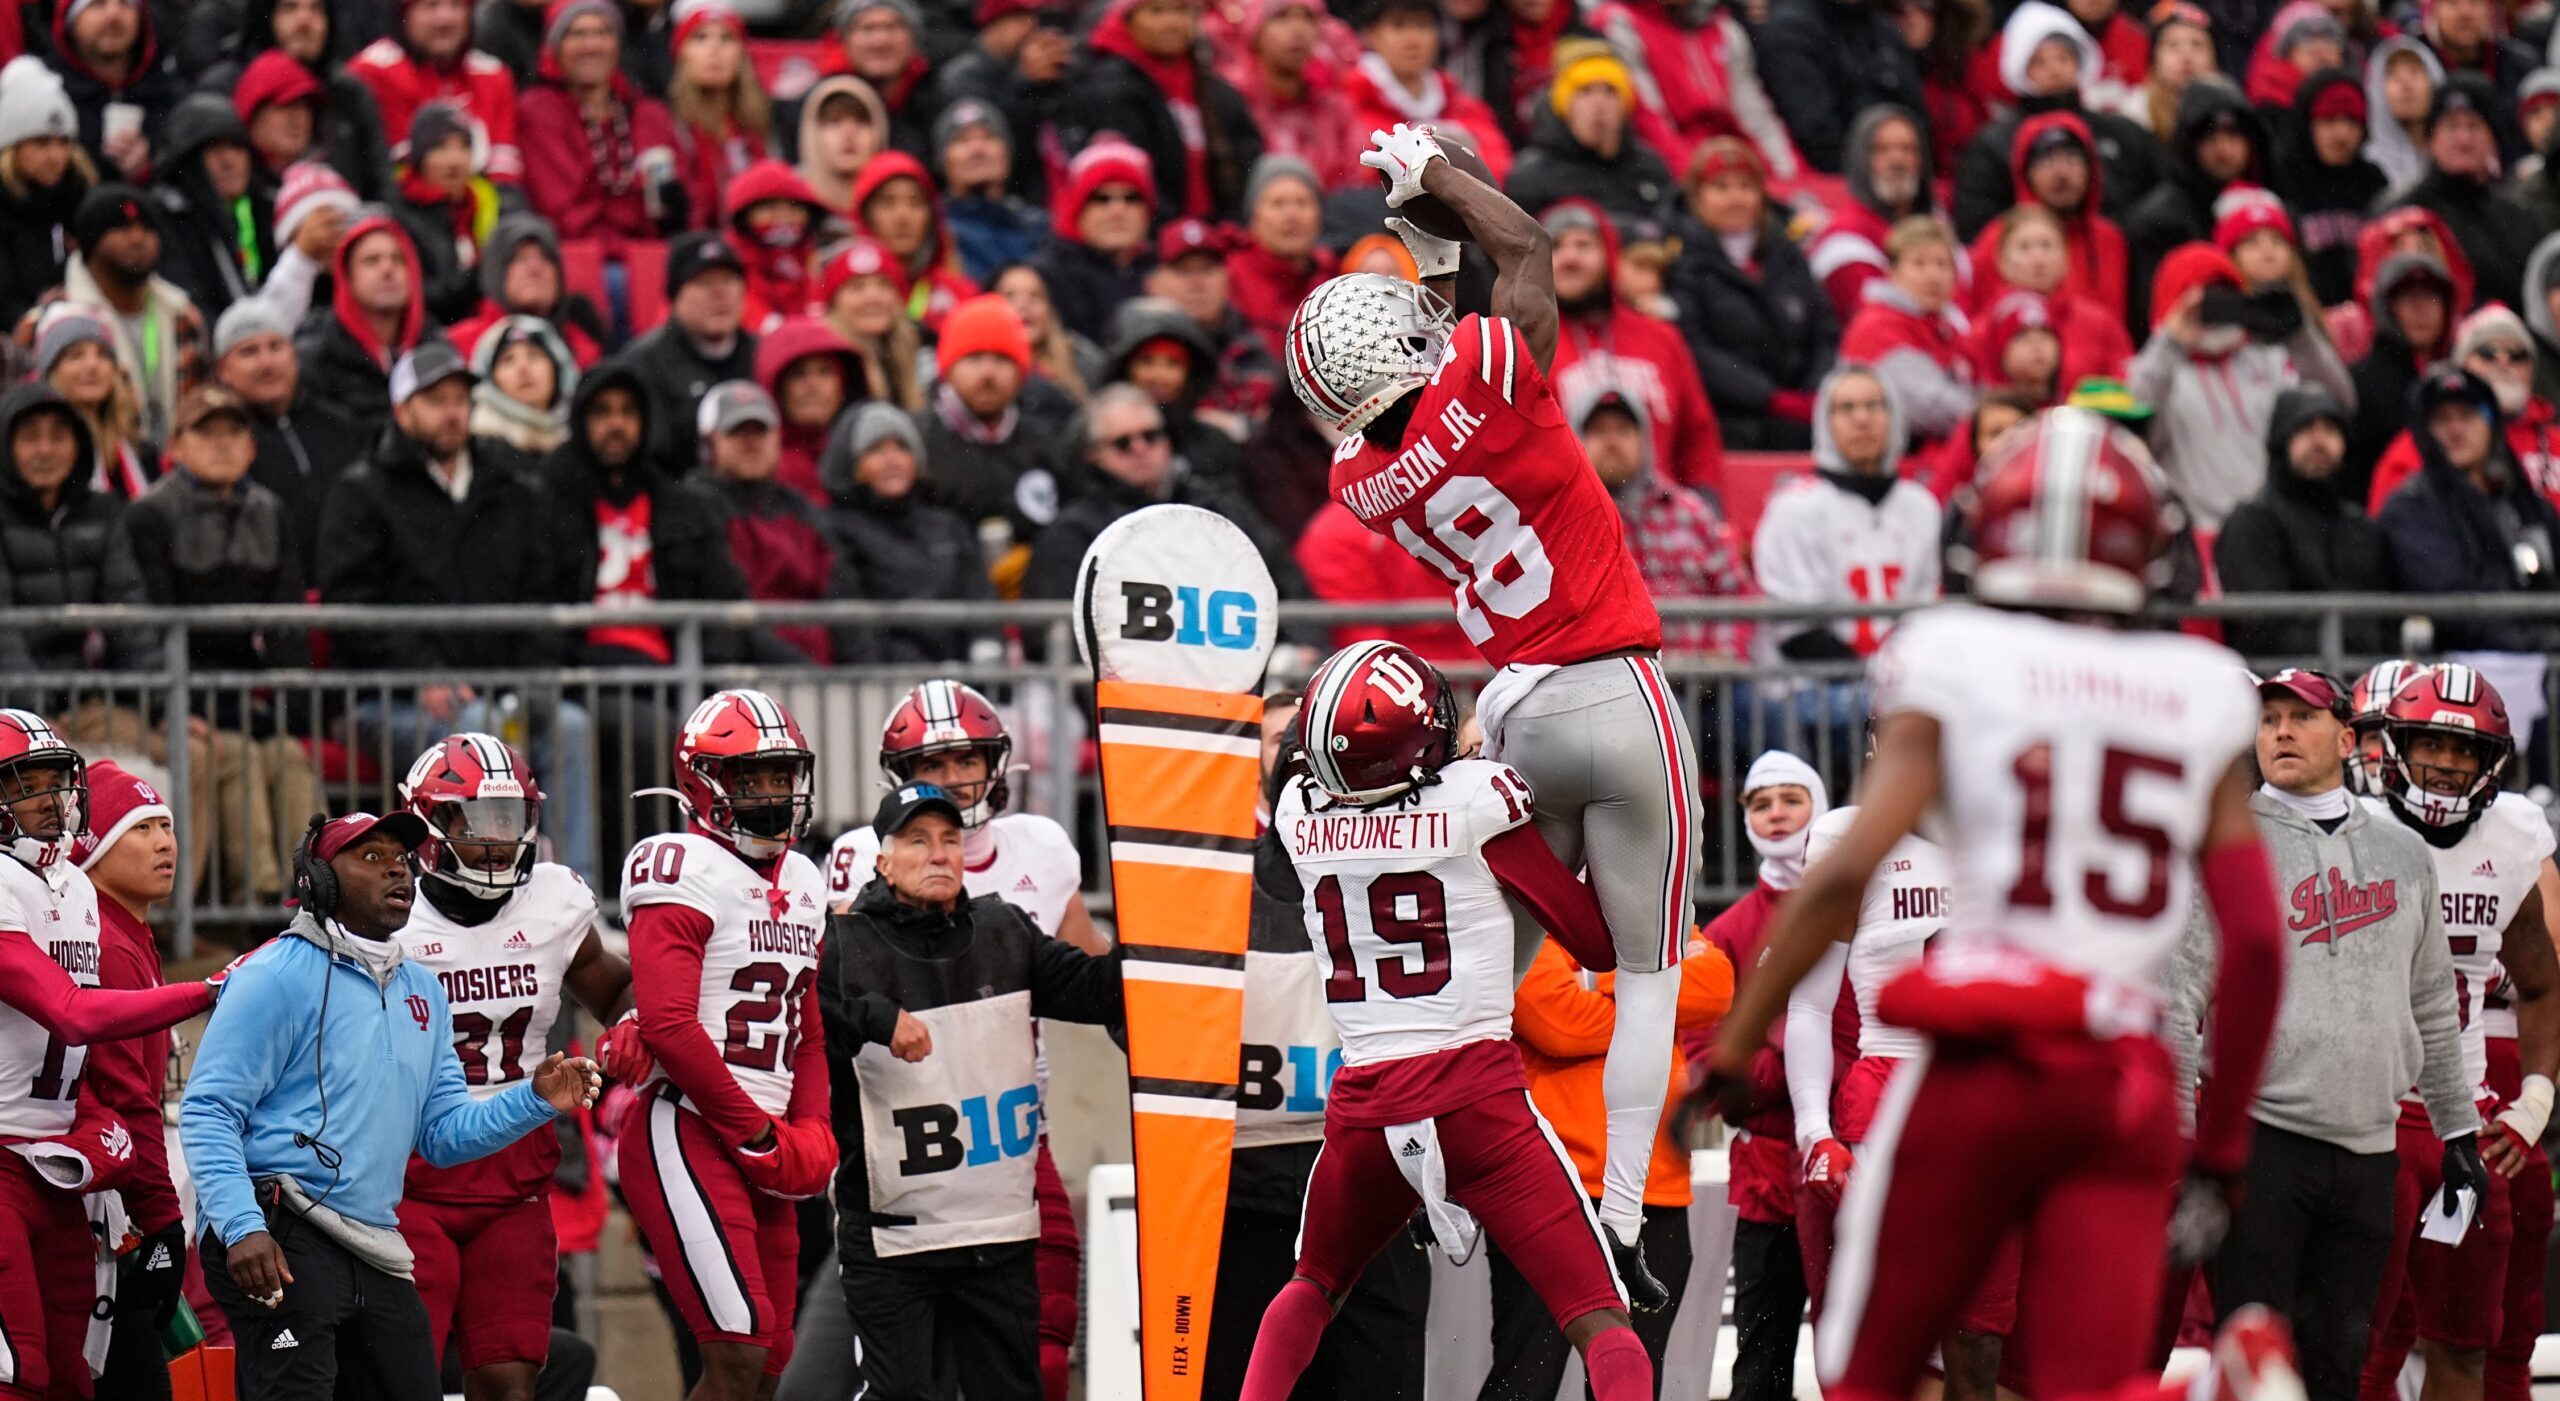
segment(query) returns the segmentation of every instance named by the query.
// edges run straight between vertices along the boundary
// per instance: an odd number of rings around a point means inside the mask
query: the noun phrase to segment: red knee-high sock
[[[1294,1277],[1274,1298],[1263,1317],[1238,1401],[1286,1401],[1312,1358],[1333,1312],[1323,1290],[1309,1280]]]
[[[1654,1395],[1654,1369],[1640,1339],[1631,1327],[1620,1324],[1591,1339],[1584,1351],[1585,1367],[1594,1401],[1651,1401]]]
[[[1066,1401],[1070,1388],[1070,1350],[1068,1346],[1044,1341],[1040,1345],[1040,1365],[1044,1401]]]

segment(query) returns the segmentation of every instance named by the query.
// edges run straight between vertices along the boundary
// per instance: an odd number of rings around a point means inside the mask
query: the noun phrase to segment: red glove
[[[791,1200],[811,1199],[828,1189],[838,1163],[837,1143],[831,1123],[815,1119],[774,1123],[774,1143],[761,1152],[741,1147],[732,1151],[734,1159],[751,1184],[767,1194]]]
[[[15,1138],[0,1141],[18,1147],[44,1184],[60,1190],[83,1193],[121,1189],[131,1182],[136,1163],[133,1138],[119,1114],[85,1095],[79,1102],[73,1124],[60,1136]]]
[[[263,944],[239,955],[214,973],[203,980],[213,991],[217,1002],[230,976],[264,948]]]
[[[2146,1028],[2152,1012],[2080,977],[2027,957],[1996,950],[1968,950],[1929,958],[1891,981],[1878,995],[1877,1016],[1883,1021],[1951,1040],[2004,1045],[2022,1036],[2051,1035],[2110,1038]]]
[[[1778,390],[1770,394],[1767,407],[1770,415],[1786,421],[1809,424],[1812,420],[1815,403],[1815,396],[1807,392],[1792,390]]]
[[[648,1050],[637,1019],[637,1011],[633,1010],[626,1013],[599,1036],[596,1046],[596,1057],[608,1079],[620,1084],[637,1085],[646,1080],[655,1064]]]
[[[1814,1144],[1803,1153],[1803,1186],[1830,1207],[1837,1208],[1855,1159],[1849,1148],[1834,1138],[1825,1137]]]

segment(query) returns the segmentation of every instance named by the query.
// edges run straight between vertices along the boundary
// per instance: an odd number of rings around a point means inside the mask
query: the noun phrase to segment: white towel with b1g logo
[[[1343,1062],[1340,1039],[1324,999],[1325,974],[1312,949],[1301,940],[1293,952],[1251,949],[1247,951],[1235,1139],[1238,1150],[1321,1140],[1330,1083]]]
[[[1041,1225],[1034,1193],[1034,1162],[1041,1129],[1039,1095],[1034,1077],[1031,996],[1027,990],[910,1012],[931,1034],[934,1051],[920,1062],[899,1061],[885,1045],[864,1045],[854,1058],[862,1114],[873,1249],[882,1259],[957,1247],[1036,1240]]]

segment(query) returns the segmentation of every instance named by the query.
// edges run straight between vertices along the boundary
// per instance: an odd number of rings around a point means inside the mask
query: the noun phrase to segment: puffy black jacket
[[[2297,387],[2278,396],[2269,425],[2267,486],[2229,515],[2214,545],[2221,586],[2227,594],[2298,592],[2389,592],[2397,586],[2390,546],[2380,526],[2364,516],[2360,501],[2342,490],[2343,469],[2316,480],[2303,478],[2292,468],[2287,448],[2294,434],[2316,417],[2327,417],[2344,431],[2349,416],[2327,392]],[[2226,641],[2254,658],[2316,654],[2321,642],[2318,619],[2266,617],[2226,621]],[[2350,653],[2379,653],[2392,649],[2394,628],[2381,618],[2348,618],[2344,643]]]
[[[389,371],[337,318],[329,303],[321,300],[313,308],[295,337],[301,397],[326,403],[360,425],[386,425],[390,419]]]
[[[1061,326],[1098,343],[1109,340],[1113,316],[1122,304],[1142,293],[1149,262],[1143,257],[1126,264],[1053,230],[1050,239],[1031,261],[1034,268],[1040,272]]]
[[[252,428],[256,449],[249,476],[284,501],[288,526],[294,532],[300,577],[307,582],[316,577],[319,525],[327,499],[341,472],[364,456],[370,444],[367,433],[303,379],[287,412],[271,416],[252,408]]]
[[[2290,146],[2280,143],[2270,186],[2285,203],[2295,221],[2302,257],[2318,302],[2328,307],[2353,298],[2359,255],[2359,238],[2370,208],[2390,184],[2380,167],[2358,151],[2342,167],[2322,164],[2308,139],[2311,106],[2325,93],[2340,86],[2362,91],[2360,74],[2335,67],[2316,72],[2303,80],[2292,108],[2294,130],[2305,134]]]
[[[20,194],[0,183],[0,325],[13,327],[45,292],[62,285],[72,249],[71,225],[76,209],[90,188],[77,169],[66,165],[63,175],[52,187],[28,187]]]
[[[1023,597],[1057,599],[1072,597],[1077,569],[1094,540],[1108,527],[1125,516],[1160,500],[1088,464],[1078,470],[1071,499],[1060,509],[1056,522],[1043,532],[1035,544],[1022,587]],[[1252,542],[1270,572],[1280,599],[1305,599],[1312,594],[1292,552],[1292,543],[1261,519],[1241,492],[1190,474],[1177,475],[1166,501],[1207,509],[1237,525]]]
[[[254,271],[243,265],[235,204],[218,197],[203,169],[203,151],[218,140],[248,145],[247,133],[227,95],[197,92],[180,102],[169,118],[162,150],[155,152],[156,177],[153,193],[162,211],[163,249],[158,271],[187,293],[209,326],[235,301],[251,294],[277,257],[273,236],[273,200],[276,185],[260,161],[252,160],[247,202],[250,241],[260,262]]]
[[[695,421],[701,399],[712,386],[732,379],[755,381],[756,337],[741,330],[734,338],[734,346],[726,356],[715,360],[702,355],[682,329],[670,320],[626,346],[620,357],[645,385],[651,433],[651,450],[671,474],[680,475],[700,457]]]
[[[2421,431],[2412,435],[2421,455],[2421,471],[2389,496],[2378,518],[2395,561],[2401,587],[2416,594],[2474,594],[2560,591],[2560,564],[2554,564],[2554,545],[2560,541],[2560,516],[2512,460],[2500,430],[2493,433],[2492,466],[2498,480],[2486,495],[2444,457],[2432,434]],[[2560,628],[2528,619],[2435,619],[2435,642],[2441,648],[2539,652],[2560,643]],[[2529,575],[2519,567],[2518,546],[2531,543],[2538,553],[2541,567]],[[2501,508],[2519,527],[2512,538],[2500,521]],[[2424,424],[2424,414],[2413,410],[2412,420]]]
[[[855,415],[842,418],[818,466],[819,479],[831,499],[820,518],[840,561],[851,596],[880,601],[993,599],[973,523],[954,511],[921,498],[921,490],[896,501],[882,499],[856,481],[849,433]],[[839,646],[838,662],[946,662],[966,659],[977,634],[964,627],[913,626],[882,630],[864,630]]]
[[[1743,450],[1804,450],[1811,445],[1810,425],[1772,417],[1770,395],[1786,390],[1812,395],[1834,363],[1840,332],[1834,309],[1802,252],[1773,221],[1763,227],[1755,254],[1756,274],[1739,267],[1727,256],[1718,237],[1693,220],[1683,220],[1682,252],[1669,271],[1669,287],[1728,447]]]
[[[1156,191],[1156,209],[1177,215],[1188,207],[1190,177],[1183,139],[1174,113],[1155,84],[1134,63],[1116,54],[1100,53],[1087,58],[1072,100],[1056,113],[1066,150],[1079,150],[1103,132],[1117,133],[1149,155]],[[1246,175],[1264,151],[1260,131],[1240,94],[1202,62],[1197,79],[1197,103],[1206,141],[1204,168],[1210,185],[1211,219],[1242,223]],[[1077,325],[1088,336],[1096,331]]]
[[[2128,252],[2128,321],[2136,341],[2148,336],[2153,272],[2167,252],[2187,242],[2212,240],[2215,226],[2214,204],[2226,184],[2206,174],[2196,162],[2197,144],[2222,120],[2236,121],[2253,147],[2251,170],[2239,178],[2241,183],[2263,183],[2269,164],[2269,141],[2260,116],[2239,90],[2222,81],[2199,80],[2188,85],[2178,104],[2174,146],[2165,160],[2165,177],[2137,199],[2123,220]]]
[[[1533,216],[1571,195],[1595,202],[1624,231],[1643,221],[1662,221],[1668,216],[1679,189],[1663,159],[1628,129],[1616,158],[1604,157],[1575,137],[1549,104],[1540,103],[1531,136],[1512,167],[1505,192]]]
[[[53,507],[45,507],[19,474],[12,447],[18,423],[32,413],[54,411],[71,424],[78,444],[75,464],[89,464],[94,454],[90,433],[52,389],[33,382],[0,394],[0,606],[50,608],[78,604],[138,604],[146,601],[144,583],[134,555],[122,500],[93,490],[86,465],[74,466]],[[68,671],[105,662],[117,669],[139,669],[155,663],[154,638],[146,631],[120,632],[102,639],[103,651],[92,645],[92,633],[83,629],[64,628],[0,633],[0,672]]]
[[[1200,421],[1194,413],[1218,372],[1217,351],[1207,331],[1176,307],[1153,298],[1129,302],[1116,319],[1116,334],[1110,348],[1110,380],[1127,380],[1138,349],[1154,339],[1170,338],[1185,346],[1190,369],[1180,398],[1160,406],[1175,452],[1185,458],[1194,474],[1223,485],[1241,483],[1245,466],[1242,445],[1222,430]]]
[[[335,659],[347,668],[531,667],[563,665],[569,658],[568,640],[552,629],[511,632],[438,630],[429,624],[435,613],[460,605],[589,602],[569,589],[561,563],[559,511],[529,458],[499,440],[473,437],[468,446],[473,473],[465,499],[458,502],[431,476],[423,446],[393,425],[385,428],[370,458],[340,476],[323,511],[318,583],[324,602],[409,606],[421,615],[415,629],[344,631],[334,636]]]
[[[183,469],[172,469],[126,509],[134,551],[150,602],[165,606],[211,606],[233,604],[300,604],[306,591],[298,541],[280,497],[252,480],[243,480],[226,492],[206,489]],[[203,669],[242,670],[307,665],[309,657],[308,627],[253,631],[189,630],[191,664]]]
[[[1806,162],[1819,171],[1841,173],[1849,128],[1859,113],[1879,103],[1895,103],[1916,112],[1926,112],[1926,101],[1914,56],[1885,8],[1865,0],[1778,0],[1754,38],[1761,80]],[[1930,149],[1924,123],[1923,151]]]
[[[1002,443],[976,443],[952,430],[934,404],[912,414],[924,445],[923,459],[928,497],[973,524],[993,517],[1009,521],[1017,541],[1028,541],[1054,518],[1062,488],[1057,437],[1076,409],[1073,402],[1051,382],[1037,377],[1025,380],[1015,406],[1018,412],[1014,433]]]

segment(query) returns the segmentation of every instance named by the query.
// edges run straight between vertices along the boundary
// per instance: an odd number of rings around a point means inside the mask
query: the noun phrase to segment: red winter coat
[[[1422,600],[1445,604],[1453,597],[1447,579],[1406,552],[1394,540],[1368,529],[1338,501],[1327,501],[1310,520],[1293,553],[1317,599],[1329,602],[1388,602]],[[1348,624],[1335,630],[1332,646],[1341,647],[1366,638],[1385,638],[1405,645],[1427,659],[1439,663],[1466,662],[1478,653],[1454,621],[1446,623],[1410,623],[1381,626]]]
[[[1722,490],[1723,446],[1720,428],[1684,338],[1674,326],[1621,305],[1612,293],[1605,310],[1593,315],[1564,315],[1548,380],[1559,403],[1582,403],[1582,381],[1607,382],[1643,397],[1641,407],[1654,435],[1653,461],[1662,474],[1686,487]],[[1619,254],[1617,228],[1595,205],[1576,197],[1558,204],[1576,204],[1596,219],[1605,251],[1605,285],[1614,285]]]
[[[485,138],[486,176],[510,184],[521,181],[526,167],[518,142],[518,108],[514,77],[499,60],[476,50],[467,51],[460,62],[450,69],[430,68],[393,37],[372,42],[347,63],[346,69],[366,85],[375,99],[394,163],[406,162],[408,134],[417,110],[431,102],[443,102],[461,109]]]
[[[2069,270],[2059,291],[2083,297],[2122,321],[2128,298],[2127,247],[2121,228],[2098,211],[2103,204],[2103,174],[2093,138],[2085,122],[2074,112],[2049,112],[2021,122],[2010,153],[2013,185],[2023,196],[2027,187],[2025,155],[2037,136],[2058,126],[2076,134],[2088,154],[2089,186],[2079,212],[2063,214]],[[1969,251],[1975,273],[1974,294],[1976,306],[1986,305],[2006,289],[1996,275],[2001,224],[1996,219],[1983,228]]]
[[[1263,136],[1265,154],[1292,155],[1309,162],[1326,192],[1377,182],[1375,173],[1359,163],[1357,157],[1367,146],[1369,128],[1358,125],[1358,116],[1344,92],[1341,76],[1320,61],[1311,63],[1305,73],[1305,87],[1294,101],[1274,94],[1258,63],[1247,62],[1239,71],[1223,71],[1238,91]]]
[[[1776,182],[1793,181],[1802,171],[1802,161],[1749,61],[1748,34],[1730,6],[1708,7],[1703,25],[1685,22],[1690,6],[1657,0],[1618,0],[1592,11],[1592,24],[1628,64],[1642,74],[1637,83],[1639,98],[1633,124],[1635,136],[1662,156],[1675,176],[1685,181],[1696,147],[1714,136],[1732,135],[1753,144]],[[1735,53],[1745,55],[1745,72],[1736,74]]]
[[[563,240],[591,238],[653,240],[661,233],[649,215],[638,158],[643,151],[662,150],[675,159],[679,144],[672,115],[660,101],[641,95],[618,73],[612,83],[628,127],[628,142],[610,141],[616,164],[627,158],[630,164],[611,170],[601,169],[577,98],[563,87],[546,83],[523,94],[520,111],[524,159],[538,177],[525,185],[529,205],[550,222]]]
[[[1371,130],[1390,130],[1399,123],[1411,124],[1419,120],[1453,124],[1463,127],[1499,184],[1507,180],[1514,154],[1501,122],[1489,106],[1437,69],[1427,79],[1427,85],[1437,89],[1440,99],[1436,114],[1416,117],[1395,102],[1374,75],[1375,63],[1355,67],[1341,76],[1340,87],[1350,109],[1355,130],[1364,135]]]
[[[850,183],[849,201],[856,228],[868,234],[860,212],[873,195],[890,180],[903,177],[917,182],[931,209],[932,223],[925,243],[904,269],[909,286],[908,313],[929,335],[937,332],[949,310],[982,290],[961,270],[940,191],[923,164],[904,152],[889,149],[873,157]]]
[[[844,376],[848,405],[863,397],[864,371],[861,355],[830,322],[812,316],[785,320],[759,339],[755,363],[756,379],[779,406],[782,399],[781,379],[795,362],[814,356],[837,356]],[[780,459],[775,479],[821,507],[831,504],[829,494],[819,479],[818,468],[832,424],[807,427],[784,422],[779,429]]]
[[[1333,252],[1318,245],[1304,265],[1288,261],[1253,244],[1228,257],[1229,303],[1266,342],[1275,358],[1281,355],[1288,325],[1296,310],[1315,286],[1335,273],[1335,258]]]

